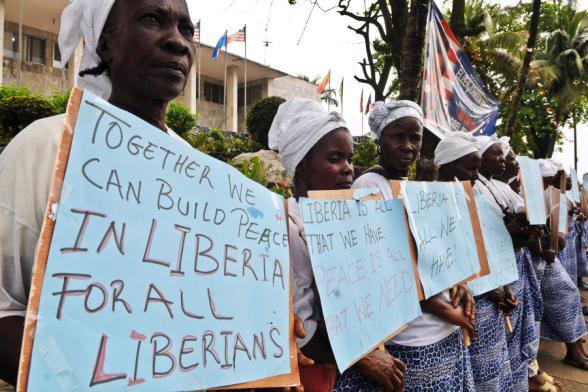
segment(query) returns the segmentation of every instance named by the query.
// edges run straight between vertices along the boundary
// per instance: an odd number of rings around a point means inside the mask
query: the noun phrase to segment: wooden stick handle
[[[514,332],[513,331],[513,329],[511,321],[508,315],[504,315],[505,322],[507,331],[510,333]]]
[[[469,334],[466,329],[463,329],[462,327],[462,332],[464,344],[466,348],[469,348],[471,344],[471,340]]]

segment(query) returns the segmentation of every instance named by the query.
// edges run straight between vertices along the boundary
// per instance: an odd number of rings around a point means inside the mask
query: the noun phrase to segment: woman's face
[[[385,127],[379,140],[381,152],[380,151],[381,161],[385,167],[404,172],[408,171],[410,167],[417,158],[421,150],[423,129],[419,121],[412,117],[405,117],[394,121]]]
[[[478,178],[478,172],[481,166],[482,160],[482,155],[478,152],[473,152],[469,154],[445,165],[440,168],[440,172],[445,173],[447,178],[456,178],[460,181],[470,181],[473,185]]]
[[[485,173],[494,176],[500,176],[504,173],[505,169],[505,160],[502,149],[499,143],[495,143],[484,152],[482,156],[482,167]]]
[[[103,61],[107,62],[113,88],[133,99],[145,99],[168,101],[178,96],[185,86],[195,53],[195,46],[193,42],[193,27],[185,0],[118,0],[113,7],[109,19],[108,28],[103,32],[97,51]]]
[[[307,191],[318,190],[350,189],[353,181],[353,167],[352,163],[353,149],[353,141],[349,132],[344,129],[337,129],[324,136],[311,150],[304,159],[298,166],[296,172],[296,179],[304,184]]]
[[[520,169],[517,159],[516,161],[516,156],[512,150],[509,150],[509,151],[505,159],[505,176],[509,179],[518,176],[519,170]]]

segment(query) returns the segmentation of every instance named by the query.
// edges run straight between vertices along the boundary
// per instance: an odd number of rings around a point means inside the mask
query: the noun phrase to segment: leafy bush
[[[292,197],[292,189],[283,182],[273,185],[268,183],[267,178],[268,170],[262,160],[258,157],[253,157],[238,164],[231,161],[229,163],[240,171],[243,175],[269,189],[273,192],[281,195],[286,198]]]
[[[57,114],[57,112],[52,104],[45,98],[33,96],[11,96],[0,101],[0,127],[4,137],[9,138],[13,137],[24,128],[34,121],[39,119]]]
[[[286,99],[276,96],[257,99],[252,105],[247,114],[246,119],[246,125],[248,132],[254,140],[266,148],[268,148],[268,133],[279,106],[286,101],[284,100]]]
[[[195,135],[191,134],[185,135],[185,138],[191,146],[203,152],[222,160],[227,161],[242,153],[259,151],[263,147],[246,135],[240,135],[231,137],[227,137],[218,129],[213,129],[207,132],[201,132]]]
[[[18,96],[30,96],[31,94],[30,90],[26,87],[25,87],[3,86],[1,87],[0,88],[0,100],[2,100],[9,97]]]
[[[360,142],[356,144],[354,148],[354,152],[353,161],[354,165],[366,168],[372,167],[378,163],[378,157],[377,144],[373,141],[368,138],[363,138]]]
[[[67,91],[65,94],[55,93],[52,95],[50,99],[52,104],[58,113],[65,113],[67,109],[67,105],[70,97],[70,91]]]
[[[172,130],[180,135],[183,135],[194,128],[197,120],[197,115],[192,114],[188,108],[183,104],[178,102],[172,101],[168,106],[165,118],[165,122]]]

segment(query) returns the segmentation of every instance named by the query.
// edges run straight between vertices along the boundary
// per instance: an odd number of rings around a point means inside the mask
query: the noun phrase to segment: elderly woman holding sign
[[[494,178],[503,176],[506,166],[501,141],[494,135],[492,136],[478,136],[478,141],[482,158],[482,162],[478,178],[474,187],[474,191],[485,196],[494,202],[495,206],[501,210],[504,216],[505,223],[511,235],[515,249],[519,279],[509,285],[520,304],[510,312],[510,317],[514,331],[507,333],[507,339],[513,376],[513,391],[528,391],[528,365],[534,358],[539,336],[535,321],[540,317],[541,309],[541,296],[538,282],[533,269],[531,254],[528,247],[528,242],[532,232],[526,222],[524,201],[506,184]]]
[[[168,103],[183,91],[195,53],[195,47],[192,39],[193,27],[185,0],[76,0],[63,11],[59,40],[62,56],[67,61],[83,36],[85,45],[78,85],[109,99],[111,103],[137,116],[174,137],[178,137],[164,125],[164,117]],[[61,115],[36,121],[21,132],[6,148],[0,156],[0,289],[0,377],[14,384],[18,367],[25,312],[30,288],[35,249],[39,236],[51,185],[53,168],[65,116]]]
[[[474,385],[469,353],[465,348],[459,326],[465,328],[471,336],[475,336],[474,319],[474,302],[467,288],[460,286],[458,294],[450,300],[448,291],[420,303],[424,314],[411,322],[405,330],[396,336],[386,345],[389,352],[406,363],[408,369],[404,388],[408,391],[432,390],[463,391],[474,391]],[[421,108],[412,101],[375,102],[369,121],[371,130],[377,135],[380,152],[380,164],[370,169],[353,183],[353,188],[378,188],[385,199],[394,199],[388,180],[398,180],[406,178],[409,169],[418,157],[421,149],[423,126],[423,116]]]
[[[353,167],[351,160],[353,153],[353,143],[351,135],[343,119],[335,112],[328,113],[319,103],[305,99],[292,99],[281,105],[273,121],[268,137],[270,148],[278,151],[284,166],[294,178],[294,197],[288,200],[290,255],[292,265],[294,310],[302,319],[307,333],[305,337],[296,341],[301,351],[308,357],[317,362],[317,366],[300,368],[302,383],[306,390],[313,391],[329,390],[334,383],[334,391],[379,390],[389,391],[402,389],[405,368],[404,364],[387,353],[376,350],[360,360],[351,368],[335,379],[334,358],[327,336],[325,321],[321,317],[320,304],[304,232],[303,220],[298,203],[298,197],[307,197],[308,191],[346,189],[351,187],[353,176]]]
[[[544,256],[548,251],[551,258],[545,260],[550,264],[549,268],[544,268],[540,276],[544,310],[540,333],[542,338],[554,341],[565,342],[567,350],[564,361],[568,364],[588,371],[588,354],[583,340],[586,333],[586,326],[582,312],[581,297],[574,280],[566,270],[562,257],[571,259],[575,261],[575,253],[574,242],[571,243],[561,243],[565,247],[556,255],[552,249],[544,249]],[[545,188],[551,185],[557,188],[561,186],[555,179],[557,174],[557,167],[547,160],[539,160]],[[567,250],[568,245],[572,248]]]
[[[477,337],[469,348],[474,376],[475,387],[476,391],[512,391],[512,379],[504,316],[516,307],[518,302],[507,287],[493,290],[475,297],[476,307],[476,324]],[[476,138],[461,132],[456,132],[441,141],[435,150],[434,164],[439,167],[438,181],[451,181],[458,180],[475,182],[478,178],[478,171],[481,167],[482,157]],[[502,211],[497,208],[498,214]],[[490,198],[489,203],[494,202]]]

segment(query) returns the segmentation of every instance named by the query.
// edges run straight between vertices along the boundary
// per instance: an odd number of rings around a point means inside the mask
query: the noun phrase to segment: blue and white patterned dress
[[[513,391],[511,366],[506,337],[506,331],[504,315],[496,303],[489,298],[488,293],[475,297],[476,309],[476,318],[475,322],[477,338],[473,340],[469,348],[475,386],[477,392]]]
[[[578,264],[576,244],[577,236],[575,223],[572,217],[570,215],[568,218],[568,233],[566,237],[566,246],[558,253],[558,257],[560,260],[563,266],[573,282],[577,282],[577,272]]]
[[[580,278],[588,275],[588,256],[587,252],[588,248],[588,220],[583,222],[579,221],[576,222],[576,231],[577,235],[576,242],[577,264],[577,277]]]
[[[519,279],[509,285],[518,299],[520,303],[509,315],[513,328],[512,334],[507,332],[507,341],[513,380],[513,391],[528,391],[528,365],[534,358],[535,348],[539,339],[539,332],[537,328],[535,311],[538,305],[537,292],[538,281],[532,263],[532,258],[528,248],[520,248],[516,250],[517,264]]]
[[[542,291],[544,308],[544,312],[541,327],[541,337],[550,340],[564,342],[574,342],[583,337],[586,333],[586,325],[584,320],[579,292],[575,281],[572,280],[559,259],[557,257],[554,263],[546,265],[542,281]]]
[[[408,392],[422,392],[426,391],[435,392],[471,392],[482,391],[475,387],[469,352],[464,346],[461,328],[447,337],[436,343],[424,346],[406,346],[388,343],[386,347],[389,353],[403,362],[407,368],[404,380],[404,390]],[[353,367],[337,377],[336,383],[333,392],[346,392],[381,391],[381,387],[364,377],[357,368]],[[509,381],[505,379],[502,385],[509,385]],[[505,392],[511,389],[504,389]],[[483,389],[491,391],[493,389]]]
[[[459,329],[437,343],[419,347],[404,346],[395,344],[387,346],[389,353],[404,362],[408,368],[404,381],[404,389],[408,392],[440,391],[455,392],[476,392],[469,353],[463,343],[462,331]]]

